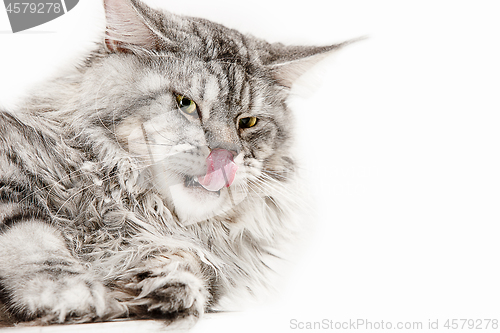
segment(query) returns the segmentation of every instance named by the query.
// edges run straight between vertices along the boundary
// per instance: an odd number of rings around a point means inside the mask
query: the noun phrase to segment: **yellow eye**
[[[179,109],[185,113],[190,115],[193,116],[198,117],[197,108],[197,106],[195,102],[188,98],[183,96],[184,95],[176,95],[176,99]]]
[[[258,120],[258,118],[254,117],[247,117],[239,120],[239,128],[249,128],[255,126]]]

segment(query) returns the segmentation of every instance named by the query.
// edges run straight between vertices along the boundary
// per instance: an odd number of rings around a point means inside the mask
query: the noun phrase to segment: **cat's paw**
[[[108,295],[108,291],[102,283],[96,279],[91,270],[86,267],[67,250],[65,242],[57,229],[44,222],[30,221],[15,224],[0,235],[0,293],[1,299],[10,315],[15,321],[26,322],[31,321],[36,324],[44,324],[74,322],[87,322],[102,318],[107,318],[110,310],[115,314],[120,312],[120,304]],[[122,305],[123,310],[127,308]]]
[[[127,302],[130,307],[135,308],[138,314],[143,314],[148,316],[169,319],[176,319],[186,317],[192,317],[199,318],[203,313],[208,297],[208,292],[202,279],[188,271],[179,270],[169,271],[164,271],[153,270],[142,272],[136,275],[134,281],[127,284],[126,287],[129,290],[135,290],[136,295],[131,301]]]
[[[78,272],[79,269],[72,269],[70,265],[66,267],[48,268],[43,272],[39,272],[29,278],[23,278],[24,287],[11,295],[11,310],[17,317],[26,320],[30,320],[32,325],[46,325],[56,323],[69,323],[90,322],[106,316],[110,308],[119,308],[118,303],[113,306],[112,301],[107,298],[105,287],[86,272]]]

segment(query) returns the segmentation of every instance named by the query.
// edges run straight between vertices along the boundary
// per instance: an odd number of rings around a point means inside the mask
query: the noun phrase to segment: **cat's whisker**
[[[252,181],[251,184],[259,188],[265,193],[277,193],[281,195],[282,196],[293,198],[297,198],[297,194],[292,191],[278,182],[274,184],[270,184],[270,180],[276,182],[276,180],[271,178],[269,179],[259,179],[259,177],[256,181]]]

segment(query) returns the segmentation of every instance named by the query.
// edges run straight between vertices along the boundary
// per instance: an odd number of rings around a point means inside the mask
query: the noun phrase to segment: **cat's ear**
[[[148,49],[156,49],[161,42],[161,38],[148,24],[146,16],[148,8],[143,5],[137,0],[104,0],[104,5],[107,25],[105,42],[108,49],[113,52],[126,52],[137,48]]]
[[[285,46],[281,44],[272,44],[271,47],[272,61],[266,65],[270,70],[274,79],[281,85],[290,88],[297,79],[319,62],[327,57],[339,49],[347,45],[365,38],[360,38],[328,46]]]

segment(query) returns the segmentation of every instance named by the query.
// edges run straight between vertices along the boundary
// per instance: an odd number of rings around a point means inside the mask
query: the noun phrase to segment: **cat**
[[[295,81],[313,65],[349,42],[325,46],[288,46],[278,43],[272,44],[203,19],[177,15],[150,7],[138,0],[103,0],[107,27],[102,41],[83,63],[61,76],[45,83],[15,110],[0,110],[0,288],[3,317],[12,322],[31,322],[37,324],[70,323],[112,320],[118,318],[162,318],[166,320],[197,319],[205,312],[218,308],[224,298],[250,291],[265,283],[269,268],[265,261],[276,256],[280,246],[290,240],[300,220],[297,213],[300,206],[293,146],[293,117],[286,102]]]

